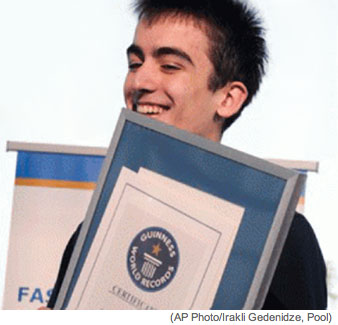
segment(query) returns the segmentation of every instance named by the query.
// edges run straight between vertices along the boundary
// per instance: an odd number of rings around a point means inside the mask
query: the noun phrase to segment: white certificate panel
[[[207,309],[211,306],[235,238],[244,210],[243,208],[192,188],[149,171],[142,171],[138,174],[124,168],[121,173],[106,209],[99,229],[92,245],[69,304],[68,309]]]

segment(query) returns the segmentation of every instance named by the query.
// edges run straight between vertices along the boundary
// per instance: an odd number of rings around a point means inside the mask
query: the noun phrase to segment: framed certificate
[[[102,309],[141,308],[141,305],[126,305],[119,297],[121,289],[128,293],[135,289],[133,296],[144,302],[143,306],[164,309],[187,309],[192,308],[207,309],[257,309],[262,306],[292,220],[302,184],[305,176],[298,173],[159,122],[128,110],[123,109],[110,145],[76,245],[56,303],[55,309],[76,308]],[[187,287],[187,281],[180,272],[180,265],[185,265],[183,259],[176,265],[173,280],[161,290],[151,293],[134,279],[127,262],[133,247],[137,247],[141,236],[150,231],[157,231],[168,237],[185,251],[194,238],[202,237],[199,245],[207,246],[206,261],[210,261],[210,251],[217,246],[211,239],[209,245],[203,238],[217,239],[216,234],[226,234],[225,220],[233,220],[234,237],[229,247],[224,240],[219,253],[224,261],[211,267],[215,281],[201,283],[202,276],[194,278],[189,292],[177,306],[162,297],[164,304],[156,305],[155,297],[170,291],[177,293],[180,283]],[[93,305],[89,295],[96,293],[90,287],[105,287],[106,282],[96,282],[101,276],[84,277],[94,270],[92,265],[102,266],[94,269],[102,270],[109,259],[101,257],[100,253],[109,251],[111,246],[115,263],[111,263],[115,268],[107,278],[113,278],[114,284],[110,289],[115,302],[101,305]],[[237,214],[234,220],[214,213],[214,205],[209,203],[220,200],[227,206],[234,206]],[[203,207],[204,214],[194,217],[198,211],[194,211],[190,198],[200,194],[191,194],[189,200],[182,186],[194,192],[206,194],[195,205]],[[198,220],[206,218],[216,233],[206,233],[195,224],[189,224],[189,216]],[[124,217],[131,206],[144,212],[140,222]],[[156,269],[162,260],[156,258],[157,243],[153,242],[155,253],[145,251],[150,264],[154,263]],[[147,213],[166,210],[155,223]],[[122,228],[129,232],[121,249],[116,246],[123,241],[119,236]],[[188,207],[185,211],[184,204],[175,198],[175,187]],[[145,208],[141,203],[150,199],[156,208]],[[208,294],[198,290],[198,283],[213,292]],[[208,263],[200,263],[200,274],[205,274]],[[153,270],[148,263],[148,269],[144,273],[150,276]],[[150,178],[155,183],[151,186],[144,180]],[[127,168],[130,172],[123,176],[123,167]],[[79,300],[84,288],[90,288]],[[128,195],[120,189],[128,188]],[[118,279],[118,272],[125,278]],[[106,235],[107,241],[101,239]],[[145,262],[143,258],[139,267]]]
[[[226,265],[244,212],[243,208],[152,172],[142,169],[137,173],[123,167],[106,208],[99,227],[84,264],[68,305],[68,309],[127,309],[131,308],[148,309],[205,309],[211,307]]]

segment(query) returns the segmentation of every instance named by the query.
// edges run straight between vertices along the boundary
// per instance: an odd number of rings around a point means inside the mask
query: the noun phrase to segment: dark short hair
[[[255,10],[242,1],[238,0],[135,0],[134,5],[135,11],[138,15],[140,19],[145,18],[151,22],[156,19],[166,15],[170,15],[180,17],[192,17],[197,23],[201,22],[205,23],[206,29],[205,30],[210,42],[210,50],[209,57],[214,67],[214,72],[210,77],[208,86],[210,90],[215,91],[223,87],[230,81],[241,81],[247,88],[248,92],[248,96],[238,113],[225,120],[222,130],[222,132],[230,126],[240,115],[245,106],[249,104],[259,88],[262,78],[265,73],[265,65],[268,57],[264,35],[264,30],[262,23]]]

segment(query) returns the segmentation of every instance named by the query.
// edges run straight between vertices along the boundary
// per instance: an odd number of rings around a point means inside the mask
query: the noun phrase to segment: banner
[[[47,303],[55,281],[63,251],[70,237],[85,216],[106,152],[106,148],[20,143],[8,142],[7,151],[18,151],[9,244],[4,295],[3,300],[3,309],[36,309]],[[314,162],[281,160],[269,159],[271,161],[285,167],[304,171],[318,171],[318,163]],[[305,188],[304,188],[296,211],[302,212],[304,202]]]
[[[8,150],[18,151],[16,174],[7,263],[5,285],[3,301],[3,309],[35,309],[47,303],[53,288],[63,251],[71,235],[83,219],[93,192],[103,159],[100,150],[81,149],[65,146],[48,146],[40,144],[8,143]]]
[[[292,160],[272,159],[267,159],[271,162],[278,164],[283,167],[293,169],[298,171],[299,172],[307,175],[309,172],[313,172],[318,173],[319,169],[319,162],[313,161],[302,161]],[[306,186],[306,182],[305,182],[302,189],[298,204],[296,210],[296,211],[302,214],[304,214],[305,210],[305,202]]]

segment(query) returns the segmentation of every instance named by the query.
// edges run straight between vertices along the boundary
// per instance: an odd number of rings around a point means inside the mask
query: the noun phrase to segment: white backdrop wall
[[[120,109],[123,105],[122,87],[127,68],[125,51],[132,40],[136,19],[130,8],[130,1],[114,0],[55,0],[0,0],[0,216],[0,298],[2,296],[15,171],[15,153],[5,153],[6,140],[108,147]],[[252,104],[244,111],[243,115],[225,135],[222,143],[261,157],[320,161],[319,174],[309,175],[306,206],[306,215],[315,229],[329,267],[331,277],[337,276],[338,261],[335,249],[337,244],[335,207],[338,191],[338,144],[338,81],[338,35],[337,30],[338,12],[336,0],[252,0],[264,17],[270,54],[270,65],[260,92]],[[338,289],[331,280],[330,291],[332,296],[338,294]],[[335,301],[330,299],[330,308],[337,308]]]

